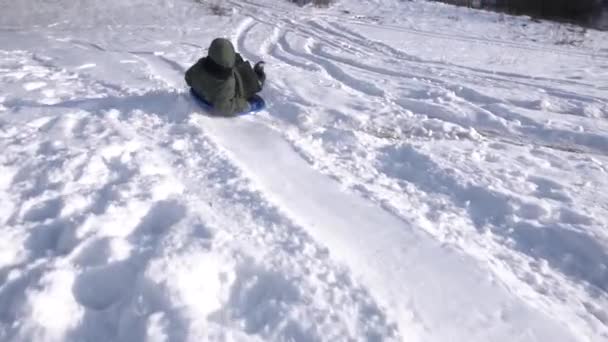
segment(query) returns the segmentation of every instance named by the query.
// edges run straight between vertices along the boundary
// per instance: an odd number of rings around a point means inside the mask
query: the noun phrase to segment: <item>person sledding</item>
[[[192,92],[202,100],[210,105],[214,114],[224,116],[233,116],[251,110],[251,105],[248,101],[255,97],[262,90],[266,77],[264,70],[264,62],[257,62],[253,68],[248,61],[243,60],[240,54],[236,53],[233,45],[229,40],[222,38],[215,38],[208,49],[208,55],[200,59],[188,69],[185,75],[185,81],[191,88]]]

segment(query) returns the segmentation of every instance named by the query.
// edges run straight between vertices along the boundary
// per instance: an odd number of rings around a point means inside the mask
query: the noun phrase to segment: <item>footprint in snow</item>
[[[148,213],[144,216],[135,230],[132,236],[138,236],[157,235],[161,234],[185,217],[186,213],[186,207],[177,201],[175,200],[164,200],[156,203],[149,209]]]
[[[63,207],[63,200],[60,198],[56,198],[54,199],[48,200],[33,206],[27,210],[23,217],[23,221],[38,222],[44,221],[47,219],[56,218],[60,213]]]
[[[560,209],[559,215],[560,221],[565,223],[577,225],[593,225],[593,220],[589,217],[584,215],[567,208]]]
[[[128,253],[129,249],[128,243],[124,242],[124,240],[116,238],[102,237],[100,238],[94,238],[90,239],[79,246],[73,261],[75,264],[81,267],[92,267],[105,265],[113,258],[124,256]],[[120,248],[124,251],[124,253],[120,253]],[[117,255],[119,253],[125,255]]]
[[[127,260],[111,263],[107,265],[95,267],[89,269],[81,273],[76,279],[72,288],[74,298],[82,305],[89,309],[96,310],[104,310],[108,308],[113,304],[118,302],[125,298],[135,282],[137,271],[136,267]]]
[[[35,259],[48,256],[50,254],[68,254],[76,243],[75,230],[75,223],[68,219],[60,218],[47,223],[38,225],[30,229],[27,239],[24,245],[29,252],[30,259]]]
[[[237,276],[231,288],[228,309],[232,316],[243,321],[244,327],[247,332],[253,334],[259,333],[268,328],[268,322],[280,323],[283,309],[301,300],[300,291],[294,282],[288,279],[282,274],[273,270],[268,270],[256,265],[242,265],[237,270]],[[283,333],[290,335],[303,328],[296,329],[297,322],[293,321],[287,324],[293,326]]]
[[[72,289],[73,295],[80,304],[91,310],[105,310],[115,304],[128,299],[131,290],[137,278],[142,263],[148,259],[144,254],[128,255],[130,247],[127,242],[113,241],[109,239],[99,239],[90,242],[87,246],[82,249],[74,261],[83,265],[100,265],[88,268],[77,277]],[[130,237],[132,243],[143,243],[148,238],[162,234],[186,216],[186,207],[175,200],[163,200],[152,205],[148,212],[142,219]],[[113,256],[123,251],[127,259],[105,264]],[[123,246],[116,246],[117,242]]]
[[[547,198],[562,202],[571,203],[572,199],[568,195],[561,190],[563,190],[563,186],[556,182],[545,178],[536,176],[531,176],[533,177],[528,177],[528,181],[536,185],[536,189],[534,193],[538,197],[543,198]]]

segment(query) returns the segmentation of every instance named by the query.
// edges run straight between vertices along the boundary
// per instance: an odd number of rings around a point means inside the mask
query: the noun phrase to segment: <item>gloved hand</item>
[[[265,62],[261,61],[260,61],[256,63],[253,69],[257,76],[260,81],[261,85],[263,85],[265,81],[266,77],[264,70],[264,66]]]

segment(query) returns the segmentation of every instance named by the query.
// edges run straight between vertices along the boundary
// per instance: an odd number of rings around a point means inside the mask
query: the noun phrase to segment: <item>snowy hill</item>
[[[426,2],[341,0],[329,9],[301,8],[280,0],[237,0],[218,3],[224,15],[216,15],[207,4],[189,0],[69,1],[0,1],[0,324],[0,341],[587,341],[608,341],[608,33]],[[208,43],[217,36],[229,37],[246,59],[266,61],[269,80],[262,94],[269,106],[259,114],[232,119],[211,118],[200,111],[184,86],[183,72],[206,52]]]

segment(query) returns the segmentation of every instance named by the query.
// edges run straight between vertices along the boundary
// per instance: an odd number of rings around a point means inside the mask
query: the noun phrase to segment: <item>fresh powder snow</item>
[[[373,0],[338,0],[328,8],[298,7],[285,0],[196,1],[192,0],[30,1],[0,0],[0,341],[358,341],[483,342],[608,341],[608,32],[423,1]],[[245,59],[266,61],[265,111],[232,119],[211,117],[197,106],[187,90],[183,75],[216,37],[230,38]]]

